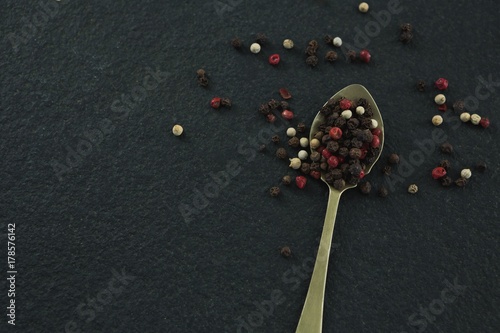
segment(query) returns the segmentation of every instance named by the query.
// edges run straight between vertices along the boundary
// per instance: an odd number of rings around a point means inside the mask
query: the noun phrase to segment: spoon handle
[[[341,194],[341,192],[334,190],[330,187],[329,199],[320,243],[316,258],[315,264],[306,298],[300,319],[295,333],[321,333],[322,331],[325,287],[328,267],[328,263],[332,241],[336,216]]]

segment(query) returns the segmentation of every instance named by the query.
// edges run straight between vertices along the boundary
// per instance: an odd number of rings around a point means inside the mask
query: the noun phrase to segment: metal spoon
[[[341,191],[334,188],[325,181],[325,174],[323,171],[321,178],[329,187],[329,197],[322,235],[310,284],[296,333],[322,333],[324,301],[328,263],[332,241],[336,215],[341,195],[346,190],[357,186],[347,184]],[[373,113],[372,119],[375,119],[379,124],[378,128],[381,130],[380,141],[380,152],[375,161],[366,167],[365,171],[365,175],[369,173],[380,156],[384,142],[384,129],[382,117],[378,108],[373,98],[364,86],[358,84],[354,84],[346,87],[335,94],[331,99],[336,100],[342,97],[355,100],[362,98],[366,99],[371,106]],[[319,111],[311,126],[310,136],[309,141],[313,138],[314,133],[318,132],[318,127],[325,122],[324,117]]]

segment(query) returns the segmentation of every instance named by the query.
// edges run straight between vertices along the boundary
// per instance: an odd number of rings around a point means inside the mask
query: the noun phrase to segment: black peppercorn
[[[280,248],[280,253],[283,257],[287,258],[291,256],[292,254],[291,249],[287,246]]]
[[[326,44],[332,44],[333,42],[333,37],[329,35],[325,35],[324,39],[323,39]]]
[[[334,179],[332,174],[330,173],[332,172],[327,172],[325,175],[325,181],[329,184],[333,185],[335,179]]]
[[[271,112],[270,108],[268,104],[263,104],[259,106],[259,112],[262,114],[266,115],[270,113]]]
[[[466,110],[464,101],[460,100],[453,103],[453,109],[454,111],[462,113],[463,112]]]
[[[460,187],[464,187],[467,183],[467,179],[461,177],[456,180],[455,179],[455,184]]]
[[[231,41],[231,46],[235,48],[236,49],[241,49],[242,47],[242,40],[238,38],[233,38]]]
[[[317,49],[319,46],[317,41],[316,40],[312,40],[308,42],[308,46],[312,47]]]
[[[359,159],[361,157],[362,153],[360,149],[358,148],[351,148],[349,152],[349,157],[352,159]]]
[[[326,162],[322,162],[320,165],[320,169],[324,171],[326,171],[328,167],[328,164]]]
[[[315,151],[313,151],[310,155],[310,159],[314,162],[316,162],[320,160],[321,158],[321,154],[319,152]]]
[[[278,148],[276,152],[276,156],[281,159],[285,159],[289,156],[288,155],[285,149],[283,148]]]
[[[449,186],[452,184],[453,184],[453,179],[448,176],[446,176],[440,179],[442,186],[448,187]]]
[[[417,83],[417,90],[421,92],[424,92],[426,87],[426,84],[424,80],[418,80]]]
[[[321,140],[323,144],[326,144],[332,140],[330,136],[327,134],[323,136]]]
[[[358,127],[360,123],[358,119],[356,118],[351,118],[347,121],[347,125],[348,129],[352,130],[357,128]]]
[[[310,164],[310,170],[313,171],[320,171],[320,164],[316,162],[314,162]]]
[[[273,99],[272,99],[268,102],[268,106],[273,110],[279,107],[280,106],[280,102],[277,101]]]
[[[280,142],[280,137],[278,135],[274,135],[271,139],[272,142],[276,144]]]
[[[335,141],[332,140],[328,142],[326,148],[330,153],[336,153],[340,147],[339,148],[339,143],[336,141]]]
[[[334,51],[328,51],[325,56],[325,60],[329,62],[335,62],[338,58],[338,56],[336,52]]]
[[[400,25],[400,28],[402,32],[412,32],[413,28],[411,24],[409,23],[405,23]]]
[[[317,49],[311,46],[308,46],[305,51],[306,55],[311,56],[315,56],[316,54]]]
[[[289,139],[288,144],[290,146],[295,148],[299,146],[300,145],[300,141],[297,137],[293,137]]]
[[[307,56],[306,63],[306,64],[312,67],[314,67],[318,64],[318,60],[317,56],[313,55],[312,55],[308,57]]]
[[[332,114],[333,111],[332,110],[329,106],[323,106],[320,110],[321,114],[325,115],[323,116],[328,116]]]
[[[301,171],[305,174],[309,174],[310,172],[310,164],[305,162],[304,161],[301,165]]]
[[[388,196],[389,192],[386,187],[382,186],[381,186],[378,191],[378,195],[381,197],[385,197],[384,198]]]
[[[306,125],[302,122],[301,122],[297,124],[297,131],[302,133],[305,132],[306,128]]]
[[[342,177],[342,173],[341,169],[336,168],[331,171],[332,178],[336,180],[337,179],[341,179]]]
[[[483,172],[487,169],[487,166],[485,162],[483,161],[481,161],[477,163],[476,168],[478,171]]]
[[[345,183],[344,179],[336,179],[333,184],[333,187],[338,190],[340,190],[344,188],[345,187]]]
[[[355,177],[359,177],[360,173],[361,173],[362,169],[360,164],[357,163],[355,164],[350,165],[349,170],[350,173]]]
[[[400,34],[400,41],[406,44],[412,41],[413,37],[413,36],[412,32],[405,31]]]
[[[357,55],[355,51],[353,50],[349,50],[348,52],[347,50],[346,56],[348,61],[350,62],[354,62],[356,59]]]
[[[262,152],[266,150],[266,145],[265,144],[261,144],[259,147],[259,151]]]
[[[285,110],[289,108],[289,103],[285,101],[281,101],[280,104],[281,109]]]
[[[361,106],[365,108],[365,112],[366,110],[369,106],[369,104],[367,100],[363,98],[359,98],[357,102],[358,106]]]
[[[275,186],[276,187],[271,187],[269,191],[271,196],[273,197],[277,197],[280,193],[280,188]]]
[[[391,153],[393,154],[390,154],[388,158],[388,162],[391,164],[398,164],[400,160],[399,155],[395,153]]]
[[[369,194],[371,191],[371,187],[372,189],[370,182],[367,181],[359,183],[359,187],[360,191],[364,194]]]
[[[198,83],[200,86],[207,87],[209,82],[207,77],[205,76],[201,77],[198,78]]]
[[[447,154],[452,154],[453,152],[453,147],[450,143],[446,142],[440,146],[440,148],[441,152]]]
[[[336,127],[340,127],[341,128],[346,125],[346,119],[342,117],[337,117],[339,118],[335,119],[334,124]]]
[[[203,69],[198,69],[196,72],[198,77],[204,77],[206,75],[206,71]]]
[[[230,108],[232,104],[230,99],[228,98],[222,98],[221,100],[221,104],[222,106]]]
[[[340,156],[345,157],[349,154],[349,148],[345,147],[341,147],[340,149],[339,147],[338,153]]]
[[[255,38],[255,42],[256,42],[261,45],[262,45],[266,44],[268,40],[266,35],[262,33],[258,33]]]
[[[451,164],[449,160],[442,160],[439,164],[438,166],[441,167],[443,167],[447,172],[451,166]]]
[[[355,137],[356,138],[351,139],[351,147],[354,148],[361,148],[363,146],[363,142],[359,140]]]
[[[389,165],[387,165],[382,168],[382,173],[389,176],[390,174],[391,176],[392,171],[392,167]]]
[[[284,177],[283,175],[282,182],[283,184],[287,186],[291,184],[292,180],[291,176],[287,175],[285,175]]]

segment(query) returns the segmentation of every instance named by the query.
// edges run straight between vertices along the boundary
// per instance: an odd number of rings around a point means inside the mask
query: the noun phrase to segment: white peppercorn
[[[460,174],[462,178],[467,179],[469,179],[470,178],[472,174],[470,169],[463,169]]]
[[[313,150],[314,149],[318,148],[321,144],[319,140],[315,138],[313,138],[310,142],[310,146]]]
[[[368,12],[369,8],[369,7],[368,3],[364,2],[362,2],[360,3],[358,8],[360,12],[364,13]]]
[[[432,119],[432,121],[433,125],[438,126],[442,124],[443,123],[443,119],[442,116],[438,115],[435,115]]]
[[[294,137],[296,134],[296,130],[292,127],[291,127],[287,129],[286,133],[288,137]]]
[[[435,96],[434,100],[436,104],[441,105],[445,103],[446,102],[446,98],[445,95],[441,94],[439,94]]]
[[[344,110],[343,112],[342,110],[341,116],[346,119],[350,119],[352,116],[352,111],[348,110]]]
[[[294,42],[290,39],[285,39],[283,42],[283,47],[287,49],[292,49],[294,46]]]
[[[294,169],[298,169],[300,168],[302,163],[300,159],[298,158],[293,158],[289,159],[290,161],[289,167],[290,167]]]
[[[342,39],[339,37],[335,37],[333,40],[333,45],[337,47],[340,47],[342,44]]]
[[[416,184],[412,184],[408,187],[408,191],[410,194],[414,194],[418,192],[418,186]]]
[[[365,108],[362,106],[358,106],[356,109],[356,113],[359,115],[363,115],[365,112]]]
[[[378,123],[377,120],[373,119],[371,119],[370,128],[374,129],[378,127]]]
[[[472,114],[470,118],[471,123],[475,125],[478,125],[480,123],[481,119],[481,117],[477,114]]]
[[[183,131],[183,127],[181,125],[175,124],[177,125],[174,125],[172,129],[172,133],[176,136],[178,136],[182,135]]]
[[[309,140],[306,138],[304,137],[300,139],[300,146],[306,148],[304,147],[308,147],[309,143]]]
[[[261,51],[261,47],[260,44],[256,43],[254,43],[250,45],[250,51],[255,54],[259,53]]]
[[[462,112],[460,116],[460,120],[463,122],[467,122],[471,119],[471,115],[467,112]]]
[[[309,156],[306,150],[300,150],[298,153],[298,158],[301,160],[306,160],[308,157]]]

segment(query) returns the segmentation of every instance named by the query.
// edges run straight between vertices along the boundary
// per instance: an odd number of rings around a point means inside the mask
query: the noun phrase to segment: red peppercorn
[[[435,179],[439,179],[443,177],[447,174],[446,170],[442,167],[437,167],[432,170],[432,177]]]
[[[367,154],[367,150],[368,149],[364,148],[359,149],[361,150],[361,154],[360,159],[362,160],[363,158],[364,160]]]
[[[443,111],[443,112],[447,111],[447,107],[446,104],[443,104],[438,106],[438,110]]]
[[[329,132],[329,134],[332,139],[337,140],[341,138],[343,133],[342,132],[341,128],[337,127],[332,127]]]
[[[365,173],[362,169],[359,175],[359,179],[360,179],[364,178],[365,174]]]
[[[348,99],[342,99],[339,104],[341,109],[344,110],[350,109],[352,105],[352,102]]]
[[[380,128],[375,128],[377,129],[373,129],[372,132],[373,135],[376,136],[380,137],[380,136],[382,132]]]
[[[369,51],[365,49],[364,49],[359,52],[359,59],[364,62],[367,63],[369,63],[371,59],[371,55]]]
[[[291,98],[292,97],[289,91],[285,88],[280,88],[279,91],[280,94],[283,99],[287,100]]]
[[[339,164],[345,163],[344,162],[345,158],[344,157],[339,155],[338,157],[337,155],[337,157]]]
[[[337,167],[339,163],[339,161],[337,157],[335,156],[330,156],[327,161],[328,165],[333,168]]]
[[[297,176],[295,180],[296,180],[296,184],[298,188],[303,189],[306,185],[307,181],[306,177],[302,176]]]
[[[215,97],[211,100],[210,104],[212,108],[217,109],[220,107],[221,103],[221,98],[219,97]]]
[[[278,65],[280,61],[280,57],[279,54],[273,54],[269,56],[269,63],[272,65]]]
[[[482,117],[480,121],[480,125],[484,128],[488,128],[490,126],[490,122],[488,118],[486,118]]]
[[[273,123],[276,121],[276,116],[273,114],[271,113],[267,115],[266,118],[268,122]]]
[[[322,174],[318,171],[312,171],[310,172],[310,176],[311,176],[316,179],[320,179],[321,175]]]
[[[327,149],[323,149],[321,153],[323,157],[326,157],[324,158],[329,159],[332,155]]]
[[[435,87],[440,90],[446,90],[448,87],[448,80],[444,78],[439,78],[435,83]]]
[[[288,110],[283,110],[281,114],[283,118],[286,118],[284,119],[290,120],[294,118],[294,113],[292,111]]]
[[[378,136],[373,136],[372,143],[371,141],[371,146],[374,148],[376,148],[380,146],[380,140]]]

